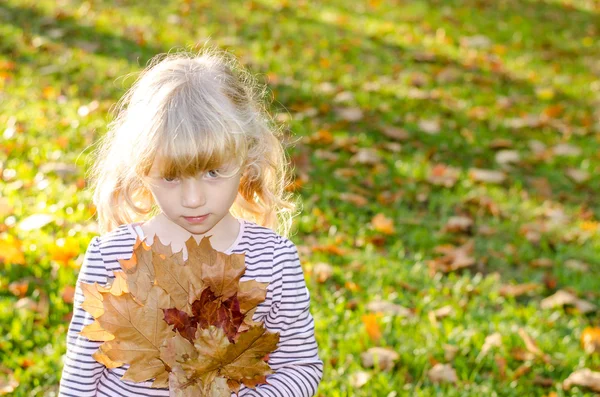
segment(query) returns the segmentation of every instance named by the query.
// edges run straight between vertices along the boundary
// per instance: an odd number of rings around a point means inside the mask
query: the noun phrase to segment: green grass
[[[569,288],[580,297],[600,306],[599,213],[600,175],[600,5],[597,0],[507,1],[283,1],[171,2],[95,1],[9,0],[0,4],[0,157],[1,195],[11,208],[0,212],[0,242],[12,236],[20,241],[26,265],[4,264],[0,273],[0,355],[3,368],[12,370],[19,383],[14,396],[51,395],[57,391],[71,306],[62,299],[63,289],[75,283],[80,255],[62,262],[49,249],[59,237],[83,251],[96,232],[90,196],[81,183],[91,144],[106,131],[109,110],[134,79],[118,77],[140,70],[153,55],[207,41],[230,51],[269,85],[274,100],[271,108],[280,118],[291,117],[289,129],[304,139],[291,151],[296,160],[306,155],[309,165],[297,167],[310,177],[300,190],[305,212],[295,220],[297,232],[291,239],[299,246],[307,274],[318,343],[326,369],[319,396],[548,396],[592,396],[591,391],[577,387],[564,392],[560,383],[577,368],[600,370],[600,355],[586,355],[578,342],[585,327],[600,325],[598,312],[584,315],[570,309],[540,310],[540,300],[559,289]],[[462,242],[465,237],[441,231],[449,216],[463,213],[473,217],[476,267],[460,273],[431,275],[428,266],[437,245]],[[507,171],[507,180],[501,185],[474,183],[468,176],[470,167],[500,169],[491,144],[498,139],[509,140],[522,161]],[[361,319],[367,303],[377,297],[413,309],[414,316],[406,318],[383,315],[380,320],[382,339],[371,340]],[[532,360],[530,372],[515,378],[515,371],[524,363],[513,358],[512,349],[526,347],[517,332],[523,327],[551,360]],[[401,356],[391,372],[362,368],[360,354],[373,346],[388,346]],[[445,188],[428,183],[428,174],[437,163],[458,168],[461,174],[453,187]],[[16,304],[19,298],[9,291],[9,283],[30,279],[26,297],[47,303],[48,315]],[[435,362],[450,363],[457,372],[458,384],[433,385],[426,374]],[[526,297],[506,298],[498,294],[501,283],[539,282],[543,287]],[[348,163],[359,148],[375,148],[382,160],[379,167]],[[393,152],[381,130],[388,124],[404,128],[410,136]],[[28,215],[51,214],[55,221],[27,232],[17,226]],[[379,212],[394,220],[394,234],[383,236],[369,225]],[[504,342],[481,360],[476,359],[487,335],[500,331]],[[310,270],[318,261],[334,265],[334,276],[320,284]],[[358,122],[345,122],[336,108],[359,107],[364,115]],[[341,192],[357,192],[369,199],[360,209],[340,199]],[[558,144],[569,144],[581,149],[575,156],[554,156],[549,149]],[[538,222],[546,226],[536,243],[525,238],[523,228]],[[350,385],[348,378],[359,370],[371,373],[370,381],[359,389]],[[419,122],[439,119],[440,133],[432,135],[420,131]],[[455,309],[451,315],[432,323],[429,313],[448,304]],[[342,256],[312,250],[316,245],[334,244],[347,250]],[[320,130],[329,130],[335,139],[332,145],[308,140]],[[589,172],[589,180],[576,184],[565,172],[571,168]],[[587,273],[563,265],[570,258],[590,264]],[[494,214],[472,201],[486,196],[498,209]],[[530,147],[533,139],[546,145],[546,155],[536,156]],[[551,258],[551,268],[535,268],[529,264],[537,258]],[[446,343],[460,349],[450,362],[443,357]],[[382,194],[398,194],[399,200],[383,205],[376,199]],[[527,115],[537,120],[544,114],[552,117],[518,128]],[[340,167],[356,169],[355,176],[335,176]],[[536,375],[552,379],[551,387],[535,384]],[[562,211],[565,221],[553,225],[553,211]],[[507,360],[504,376],[495,357]],[[69,164],[66,170],[46,166],[50,163]],[[336,158],[323,158],[316,149],[335,154]],[[493,234],[482,233],[484,226],[493,228]],[[355,139],[354,145],[344,145],[343,139]]]

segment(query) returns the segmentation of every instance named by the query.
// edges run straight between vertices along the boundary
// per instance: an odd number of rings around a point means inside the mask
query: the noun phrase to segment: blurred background
[[[0,394],[19,396],[56,396],[78,272],[86,246],[98,232],[84,176],[92,143],[106,131],[110,110],[153,55],[179,49],[193,49],[207,41],[231,52],[269,88],[270,110],[298,141],[290,150],[297,181],[288,188],[300,194],[304,206],[291,239],[298,245],[311,297],[317,337],[326,372],[318,396],[591,396],[600,390],[600,241],[598,197],[600,193],[600,0],[437,0],[303,1],[299,0],[135,1],[4,0],[0,10]]]

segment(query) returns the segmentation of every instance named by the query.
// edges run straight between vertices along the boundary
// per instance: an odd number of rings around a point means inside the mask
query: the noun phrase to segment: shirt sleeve
[[[311,397],[315,395],[323,373],[323,363],[318,356],[318,349],[314,334],[314,321],[310,312],[310,295],[306,285],[297,250],[294,244],[283,237],[279,247],[275,250],[272,282],[273,286],[271,307],[264,320],[266,329],[273,332],[279,332],[280,338],[277,349],[270,354],[268,364],[276,372],[266,377],[268,384],[258,386],[254,389],[244,388],[240,390],[240,396],[281,397]]]
[[[108,280],[108,274],[99,249],[99,237],[94,237],[88,247],[79,273],[75,291],[73,310],[73,315],[68,329],[66,341],[67,349],[64,359],[64,363],[59,390],[59,397],[86,397],[96,396],[96,391],[99,379],[105,367],[94,359],[92,355],[103,342],[92,341],[79,335],[83,327],[93,322],[94,318],[81,307],[84,297],[80,283],[86,283],[90,284],[97,282],[101,285],[106,285]]]

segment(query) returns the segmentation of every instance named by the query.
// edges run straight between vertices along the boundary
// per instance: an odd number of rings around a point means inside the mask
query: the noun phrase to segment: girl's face
[[[147,183],[156,203],[164,215],[174,223],[193,234],[205,234],[214,229],[227,215],[237,196],[241,175],[240,171],[230,177],[220,177],[213,171],[198,174],[194,177],[170,178],[163,178],[155,161],[147,177]],[[220,173],[229,175],[234,168],[230,165],[219,169]]]

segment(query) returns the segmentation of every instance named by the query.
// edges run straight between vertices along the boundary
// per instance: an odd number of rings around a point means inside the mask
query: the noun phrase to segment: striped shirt
[[[238,396],[293,397],[314,396],[322,376],[323,364],[319,358],[314,333],[314,322],[309,310],[310,296],[306,286],[296,247],[292,242],[269,229],[248,221],[240,219],[240,231],[236,240],[225,253],[245,253],[246,271],[240,281],[253,280],[268,283],[266,299],[257,308],[252,320],[263,322],[267,330],[280,333],[280,340],[276,350],[270,354],[268,363],[275,373],[266,377],[268,384],[260,385],[253,389],[242,386]],[[129,365],[109,370],[91,356],[103,342],[91,341],[79,335],[83,327],[93,322],[94,318],[80,307],[84,299],[80,283],[97,283],[105,285],[115,278],[114,271],[122,271],[119,259],[128,259],[132,256],[134,244],[141,230],[130,223],[119,227],[104,236],[93,238],[88,247],[78,278],[75,295],[73,313],[67,336],[67,350],[60,384],[59,397],[117,396],[169,396],[168,388],[150,388],[152,381],[136,383],[120,380]]]

